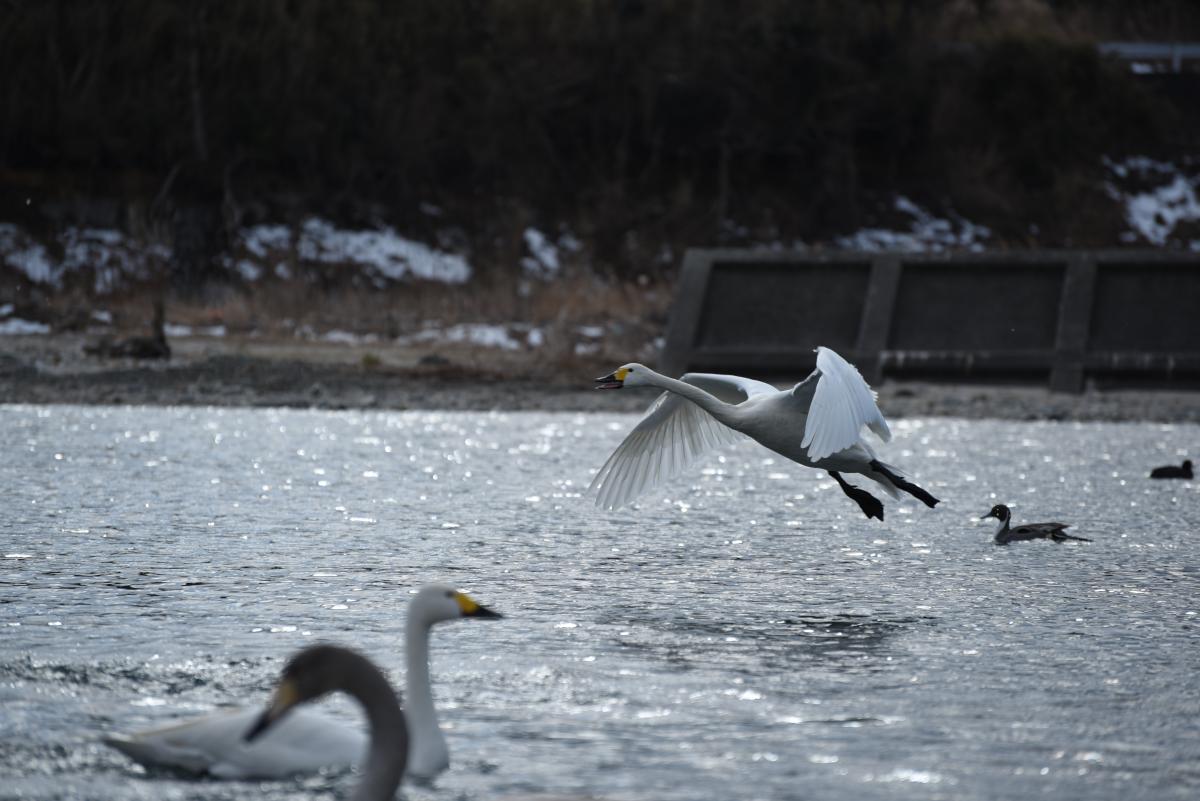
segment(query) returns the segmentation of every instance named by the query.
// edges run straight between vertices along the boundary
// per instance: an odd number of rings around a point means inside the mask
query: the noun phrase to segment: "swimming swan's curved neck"
[[[736,406],[722,401],[699,387],[665,376],[647,368],[646,373],[646,382],[679,395],[691,401],[706,411],[719,421],[734,428]]]
[[[392,799],[405,771],[408,738],[405,720],[393,690],[385,677],[369,664],[361,665],[353,664],[346,690],[361,704],[367,715],[370,732],[370,744],[361,780],[352,797],[352,801],[382,801]]]

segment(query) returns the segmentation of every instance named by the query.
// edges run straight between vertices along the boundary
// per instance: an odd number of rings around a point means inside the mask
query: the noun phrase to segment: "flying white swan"
[[[270,729],[289,719],[288,714],[297,705],[316,700],[331,692],[343,691],[358,701],[366,714],[370,732],[363,774],[350,801],[391,801],[403,777],[407,761],[408,737],[405,718],[393,689],[384,675],[369,659],[350,650],[332,645],[313,645],[297,653],[284,668],[280,681],[269,705],[239,739],[251,744]]]
[[[666,377],[638,363],[626,364],[609,375],[596,380],[598,390],[650,385],[665,390],[599,470],[588,489],[597,491],[596,505],[608,509],[620,508],[646,492],[676,477],[705,451],[734,442],[743,434],[781,455],[804,466],[825,470],[868,517],[883,519],[883,504],[868,492],[848,483],[841,473],[858,473],[876,482],[893,498],[901,489],[933,508],[939,501],[928,492],[905,479],[898,468],[881,462],[860,432],[864,424],[886,442],[892,435],[875,401],[875,396],[856,368],[828,348],[819,347],[816,370],[790,390],[780,390],[760,381],[729,375],[687,373],[679,380]]]
[[[104,742],[146,766],[169,768],[212,777],[233,779],[274,778],[316,772],[323,768],[358,764],[368,752],[368,736],[361,730],[310,710],[300,710],[275,727],[271,735],[247,744],[241,736],[253,723],[258,713],[252,709],[216,713],[172,725],[132,734],[106,737]],[[410,601],[405,628],[405,696],[409,729],[408,774],[421,779],[430,779],[450,766],[448,748],[438,724],[431,691],[428,654],[430,629],[435,623],[462,618],[493,619],[503,617],[450,586],[432,584],[424,586]]]

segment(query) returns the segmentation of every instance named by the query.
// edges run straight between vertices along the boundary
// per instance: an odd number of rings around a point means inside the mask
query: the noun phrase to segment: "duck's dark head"
[[[1005,505],[1001,504],[997,504],[986,514],[980,519],[996,518],[1002,522],[1008,521],[1010,518],[1010,509]]]
[[[1182,466],[1184,470],[1191,471],[1193,468],[1193,462],[1189,459],[1183,460]]]

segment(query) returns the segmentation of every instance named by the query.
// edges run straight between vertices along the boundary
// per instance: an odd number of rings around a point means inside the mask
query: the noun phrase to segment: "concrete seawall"
[[[814,367],[816,345],[831,346],[856,364],[870,382],[884,377],[1003,380],[1047,382],[1052,390],[1076,392],[1089,381],[1102,384],[1200,386],[1200,254],[1157,251],[1017,251],[962,254],[775,253],[741,250],[689,250],[685,257],[667,334],[662,367],[671,374],[699,370],[799,377]]]

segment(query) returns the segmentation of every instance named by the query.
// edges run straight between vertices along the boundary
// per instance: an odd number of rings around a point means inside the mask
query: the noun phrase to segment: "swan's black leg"
[[[898,488],[912,495],[930,507],[935,507],[940,501],[922,488],[897,475],[877,460],[873,460],[870,464],[871,468],[882,475],[890,481]]]
[[[882,521],[884,517],[884,508],[881,502],[868,492],[850,484],[836,471],[827,471],[829,475],[837,481],[843,492],[857,503],[868,518],[876,518]]]

